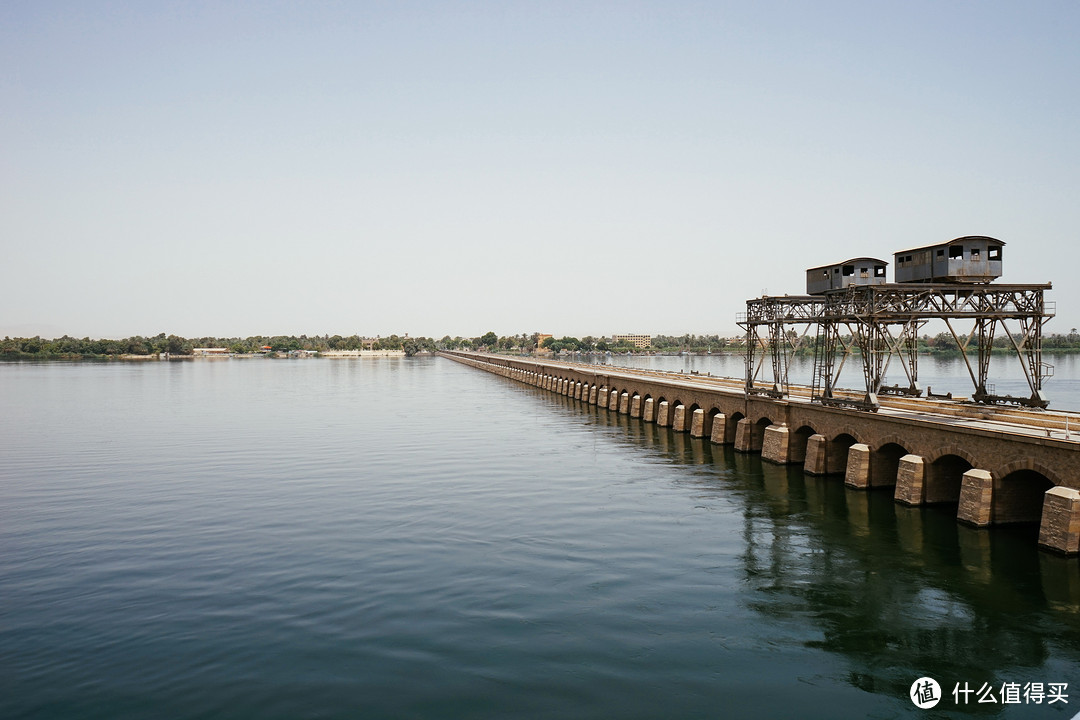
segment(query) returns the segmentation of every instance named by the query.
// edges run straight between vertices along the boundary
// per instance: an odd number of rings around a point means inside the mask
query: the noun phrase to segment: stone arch
[[[663,396],[658,396],[654,401],[655,420],[658,426],[665,427],[671,427],[673,412],[672,413],[673,404]],[[663,414],[661,405],[667,402],[666,417]]]
[[[750,425],[749,430],[750,432],[749,449],[755,452],[760,451],[763,446],[765,433],[766,429],[774,424],[769,417],[762,416]],[[737,445],[736,449],[740,449]]]
[[[613,383],[609,390],[607,400],[605,406],[610,410],[618,412],[619,407],[619,400],[623,391],[621,388],[614,384]]]
[[[672,426],[676,431],[687,432],[691,430],[693,414],[693,410],[699,407],[697,404],[689,405],[685,402],[677,398],[672,405]],[[680,419],[677,410],[682,407],[681,420]]]
[[[954,455],[963,459],[973,467],[977,466],[976,459],[972,454],[962,447],[954,445],[940,446],[934,449],[924,457],[926,462],[932,463],[948,455]]]
[[[1046,474],[1033,469],[1021,468],[1012,471],[1000,478],[994,477],[991,505],[991,523],[995,524],[1040,522],[1045,494],[1056,484]]]
[[[870,460],[870,486],[875,487],[896,486],[900,459],[910,453],[901,443],[893,441],[887,441],[872,449]]]
[[[959,502],[962,483],[963,474],[974,467],[969,453],[947,452],[945,453],[935,453],[935,459],[925,465],[925,500],[927,504]]]
[[[1023,458],[1012,461],[993,473],[995,478],[1003,478],[1020,470],[1030,470],[1045,477],[1056,486],[1067,486],[1066,482],[1058,473],[1042,464],[1034,461],[1030,458]]]
[[[803,463],[805,460],[808,441],[811,436],[818,434],[815,429],[808,425],[802,425],[789,435],[789,458],[791,463]]]
[[[849,426],[840,426],[833,435],[833,438],[837,438],[845,435],[853,438],[853,443],[859,443],[864,442],[860,436],[860,431],[853,427]]]
[[[739,422],[745,418],[743,413],[736,411],[727,417],[725,433],[730,443],[736,437],[736,433]]]
[[[851,446],[857,443],[858,439],[854,433],[844,431],[837,434],[832,438],[826,440],[826,465],[828,474],[846,474],[847,468],[848,452]]]

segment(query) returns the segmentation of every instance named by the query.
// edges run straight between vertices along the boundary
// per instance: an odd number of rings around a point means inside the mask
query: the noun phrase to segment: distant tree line
[[[191,356],[195,348],[224,348],[235,354],[252,354],[264,352],[355,350],[367,349],[404,351],[406,355],[448,349],[531,352],[537,348],[538,333],[501,337],[491,331],[481,336],[468,338],[446,336],[437,341],[430,338],[393,335],[373,339],[352,335],[249,336],[245,338],[212,336],[189,338],[163,333],[150,337],[137,336],[121,339],[74,338],[67,335],[54,339],[5,337],[0,343],[0,358],[12,359],[53,358],[103,358],[125,356],[152,356],[166,353],[178,356]]]
[[[410,356],[420,352],[461,349],[520,354],[529,354],[541,349],[553,352],[742,352],[746,345],[743,338],[725,338],[715,335],[654,336],[650,348],[640,349],[625,340],[616,342],[607,337],[546,337],[541,344],[539,332],[502,336],[489,332],[477,337],[445,336],[439,339],[393,335],[371,339],[353,335],[252,336],[244,338],[199,337],[189,338],[163,333],[149,337],[135,336],[119,340],[63,337],[54,339],[5,337],[0,343],[0,359],[148,356],[166,353],[179,356],[191,355],[196,347],[225,348],[236,354],[253,354],[269,350],[273,352],[351,350],[366,349],[403,351]],[[919,352],[931,354],[956,354],[960,352],[951,333],[940,333],[935,336],[924,335],[918,339]],[[1080,351],[1080,333],[1073,327],[1068,334],[1054,334],[1043,337],[1043,349],[1049,351]],[[1007,336],[994,338],[993,347],[1002,351],[1011,350],[1013,344]],[[800,354],[814,354],[815,337],[802,338]],[[793,343],[799,338],[790,330],[789,338]]]
[[[38,337],[28,338],[4,338],[0,343],[0,357],[48,357],[67,358],[90,357],[114,357],[123,355],[146,356],[166,353],[179,356],[192,355],[194,348],[227,348],[231,353],[246,354],[265,352],[316,351],[373,349],[378,350],[402,350],[409,354],[436,349],[434,341],[423,337],[413,338],[393,335],[372,340],[353,335],[252,336],[244,338],[201,337],[187,338],[171,334],[161,333],[151,337],[136,336],[119,340],[63,337],[49,340]]]

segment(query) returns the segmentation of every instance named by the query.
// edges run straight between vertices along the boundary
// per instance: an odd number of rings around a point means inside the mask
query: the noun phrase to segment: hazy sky
[[[735,318],[749,296],[803,292],[805,268],[863,254],[891,260],[894,251],[974,233],[1006,240],[1004,282],[1052,282],[1059,314],[1046,331],[1067,333],[1080,316],[1080,2],[672,2],[64,2],[4,0],[0,5],[0,334],[58,336],[321,334],[502,335],[536,331],[579,336],[629,332],[736,334]]]

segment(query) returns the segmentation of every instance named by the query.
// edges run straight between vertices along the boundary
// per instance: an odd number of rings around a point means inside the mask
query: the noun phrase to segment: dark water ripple
[[[1039,553],[1024,533],[982,533],[957,526],[947,513],[898,507],[885,496],[847,491],[834,479],[817,479],[438,359],[378,361],[235,361],[138,365],[17,365],[0,367],[0,627],[0,718],[253,717],[477,718],[484,717],[897,717],[920,713],[905,697],[913,679],[928,673],[950,681],[1070,681],[1080,667],[1080,581],[1077,562]],[[1023,717],[1070,717],[1067,707],[1016,707],[953,712]]]

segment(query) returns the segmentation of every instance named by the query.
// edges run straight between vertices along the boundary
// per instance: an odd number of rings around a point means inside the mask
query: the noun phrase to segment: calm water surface
[[[693,371],[728,377],[744,378],[744,356],[736,354],[696,355],[606,355],[598,353],[566,355],[567,360],[688,373]],[[958,356],[920,355],[918,361],[918,381],[924,392],[929,388],[936,394],[951,393],[955,396],[971,396],[974,385],[964,360]],[[1080,353],[1047,354],[1042,359],[1054,367],[1049,377],[1044,376],[1043,388],[1053,410],[1080,410]],[[1030,397],[1030,391],[1019,358],[1008,355],[993,355],[990,366],[989,383],[997,394]],[[789,371],[789,382],[807,385],[812,381],[813,357],[797,357]],[[849,361],[839,377],[838,387],[863,389],[862,369],[857,357]],[[887,372],[886,385],[900,384],[907,387],[907,378],[899,362],[894,358]],[[772,371],[768,356],[758,378],[761,385],[771,381]]]
[[[837,478],[813,478],[702,442],[438,358],[342,360],[238,360],[134,364],[0,364],[0,717],[5,718],[713,718],[1072,717],[1080,708],[1080,562],[1038,552],[1030,530],[985,532],[958,526],[948,511],[900,507],[887,494],[848,492]],[[955,683],[1069,682],[1070,704],[956,707],[951,696],[930,714],[906,699],[914,679],[933,675],[949,694]]]

